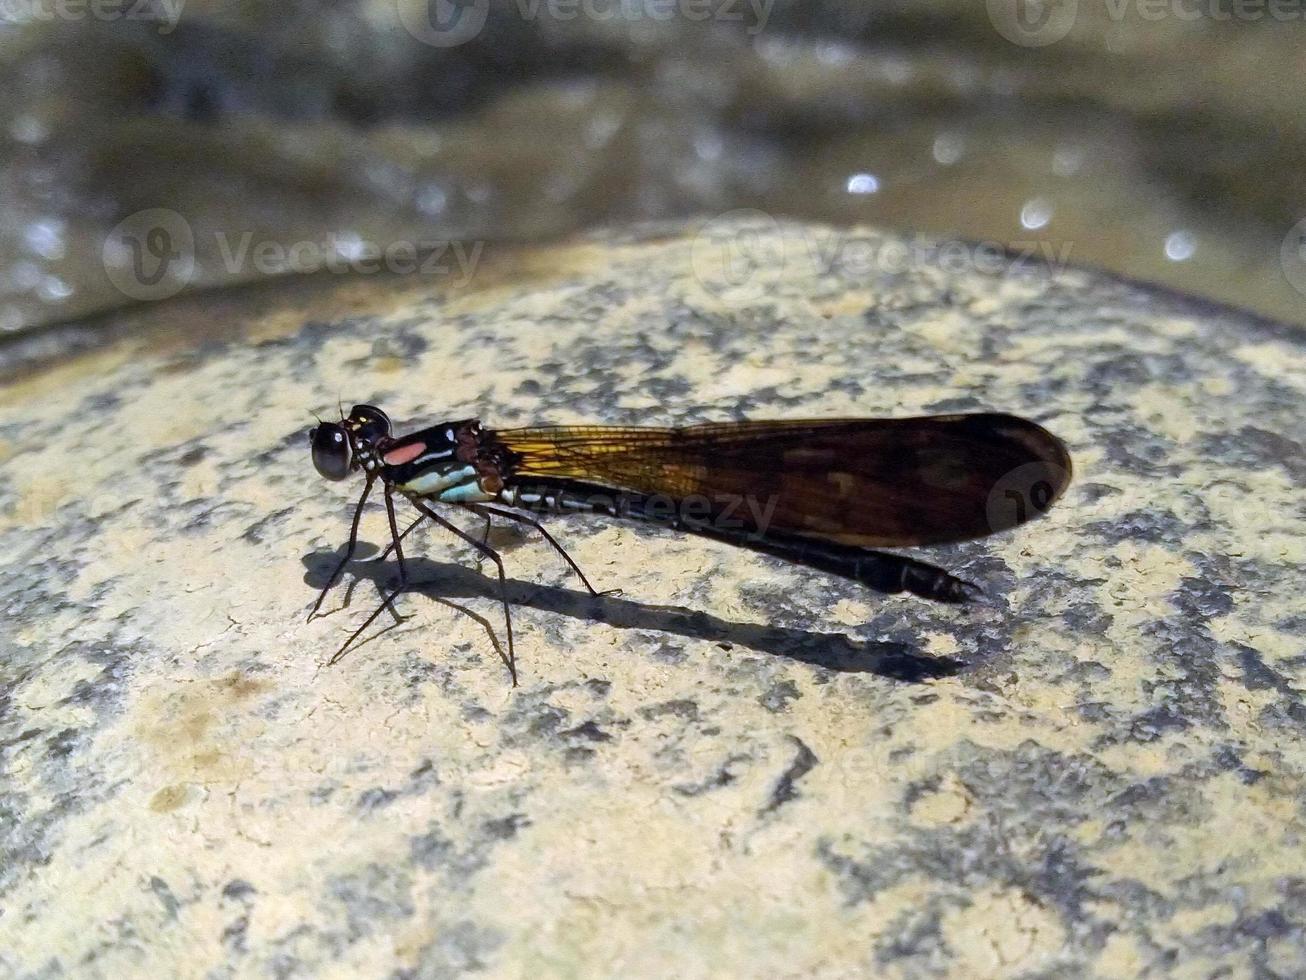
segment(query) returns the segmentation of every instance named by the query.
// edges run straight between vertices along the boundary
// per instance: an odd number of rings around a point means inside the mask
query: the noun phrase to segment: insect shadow
[[[819,632],[771,625],[732,622],[684,607],[648,604],[612,595],[592,596],[586,592],[509,578],[506,583],[509,604],[625,629],[648,630],[743,647],[796,660],[833,671],[871,674],[911,684],[956,675],[967,663],[954,657],[923,655],[908,644],[890,641],[856,640],[844,634]],[[455,602],[460,599],[500,599],[499,581],[462,565],[419,557],[407,558],[411,586],[403,595],[421,594],[469,614],[490,632],[490,622]],[[353,560],[348,568],[352,577],[343,602],[348,607],[356,581],[372,581],[380,592],[397,577],[397,565],[393,561]],[[322,550],[303,555],[307,585],[322,589],[342,552]],[[360,543],[360,551],[372,555],[380,549]]]

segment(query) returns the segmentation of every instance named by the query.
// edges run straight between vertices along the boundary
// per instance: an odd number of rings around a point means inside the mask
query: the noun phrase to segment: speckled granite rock
[[[725,222],[696,235],[666,229],[493,255],[461,289],[416,280],[319,282],[309,298],[201,299],[155,308],[147,317],[234,319],[230,341],[193,350],[134,328],[120,345],[8,386],[0,404],[0,593],[7,627],[0,642],[0,974],[18,976],[613,976],[924,976],[1301,975],[1306,969],[1306,731],[1300,413],[1306,355],[1299,333],[1084,272],[1013,271],[957,247],[951,257],[868,232]],[[523,687],[511,690],[482,625],[449,604],[497,622],[489,571],[433,533],[413,546],[425,592],[403,600],[408,619],[328,669],[324,663],[394,569],[359,561],[349,609],[306,625],[303,616],[345,538],[353,488],[321,483],[304,444],[310,410],[331,411],[338,397],[382,403],[399,420],[632,421],[1004,409],[1038,418],[1072,445],[1078,480],[1049,517],[1010,534],[928,554],[995,593],[990,605],[962,610],[888,597],[712,543],[570,518],[553,526],[598,584],[625,592],[595,601],[578,592],[548,548],[506,530],[495,533],[511,569]],[[384,542],[384,520],[373,510],[364,539]]]

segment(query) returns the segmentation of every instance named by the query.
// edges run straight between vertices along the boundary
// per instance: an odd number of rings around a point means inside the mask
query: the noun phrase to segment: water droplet
[[[64,238],[66,224],[62,219],[55,217],[46,217],[27,224],[23,230],[24,242],[28,250],[47,259],[58,259],[64,256],[66,248]]]
[[[694,150],[699,159],[710,162],[720,159],[724,148],[723,140],[719,134],[710,130],[705,130],[695,135],[693,139]]]
[[[444,211],[447,201],[447,194],[439,184],[432,182],[424,185],[417,191],[414,202],[417,209],[424,214],[432,216],[439,215]]]
[[[913,63],[905,57],[897,54],[888,54],[880,61],[878,67],[881,75],[889,84],[897,86],[905,85],[913,79],[915,72]]]
[[[1052,169],[1056,176],[1067,177],[1077,174],[1082,168],[1084,160],[1084,153],[1082,147],[1067,143],[1063,143],[1058,145],[1054,151]]]
[[[880,182],[875,175],[863,172],[852,175],[848,178],[846,186],[847,192],[851,194],[862,195],[875,194],[880,188]]]
[[[1049,223],[1053,214],[1053,208],[1050,202],[1042,198],[1035,198],[1026,202],[1022,207],[1020,215],[1020,220],[1023,227],[1032,230],[1041,229]]]
[[[831,66],[841,66],[851,63],[855,58],[855,50],[848,44],[841,41],[823,41],[816,44],[815,51],[817,60],[823,64]]]
[[[958,134],[953,132],[945,132],[937,135],[934,141],[932,151],[934,159],[942,165],[949,166],[958,162],[964,154],[965,148],[965,139]]]
[[[1170,233],[1166,238],[1164,248],[1167,258],[1175,262],[1181,262],[1186,261],[1192,257],[1196,250],[1196,238],[1190,231],[1180,229]]]
[[[622,124],[622,116],[614,112],[606,112],[596,116],[586,125],[584,138],[587,147],[594,150],[599,149],[607,145],[620,129]]]
[[[24,318],[22,312],[17,306],[11,306],[0,307],[0,333],[6,333],[20,330],[24,325]]]
[[[9,269],[9,279],[17,292],[23,292],[35,289],[40,283],[42,279],[42,271],[35,263],[26,260],[14,263]]]
[[[357,261],[365,256],[365,244],[362,238],[356,231],[342,231],[333,236],[332,245],[336,253],[347,261]]]
[[[44,142],[50,135],[48,126],[41,120],[31,114],[23,114],[14,118],[10,126],[10,135],[17,141],[29,145],[35,145]]]
[[[42,300],[48,303],[58,303],[68,298],[74,291],[71,285],[58,276],[50,275],[44,277],[38,290],[38,294]]]

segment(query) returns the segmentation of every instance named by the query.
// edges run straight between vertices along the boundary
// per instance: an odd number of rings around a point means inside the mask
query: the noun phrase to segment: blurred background
[[[1049,263],[1096,266],[1306,324],[1306,0],[510,0],[345,0],[211,3],[198,0],[0,0],[4,100],[0,124],[0,344],[47,336],[55,353],[70,321],[94,331],[96,314],[191,291],[326,269],[350,274],[373,269],[469,272],[475,250],[501,242],[549,240],[593,225],[723,214],[739,208],[840,225],[862,224],[1004,244]]]

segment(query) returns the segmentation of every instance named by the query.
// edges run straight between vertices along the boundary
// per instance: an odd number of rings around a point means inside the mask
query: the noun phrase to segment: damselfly
[[[980,413],[905,418],[726,422],[683,427],[567,426],[490,430],[474,418],[448,422],[396,437],[389,417],[375,406],[357,405],[338,422],[322,422],[311,432],[312,458],[320,475],[335,481],[361,471],[366,483],[355,509],[348,546],[313,607],[311,619],[355,553],[363,507],[378,479],[383,485],[391,539],[399,570],[399,582],[332,658],[333,664],[410,583],[401,541],[418,525],[430,519],[492,560],[497,568],[512,682],[517,683],[511,613],[502,558],[487,542],[491,517],[530,525],[560,554],[591,594],[599,596],[575,561],[530,513],[588,513],[652,523],[725,542],[850,579],[882,593],[905,592],[941,602],[965,602],[981,594],[975,586],[923,561],[872,549],[957,542],[1012,528],[1044,512],[1069,484],[1072,463],[1064,443],[1032,421],[1004,414]],[[484,517],[487,536],[478,539],[435,510],[440,503]],[[401,534],[394,496],[404,497],[420,514]]]

